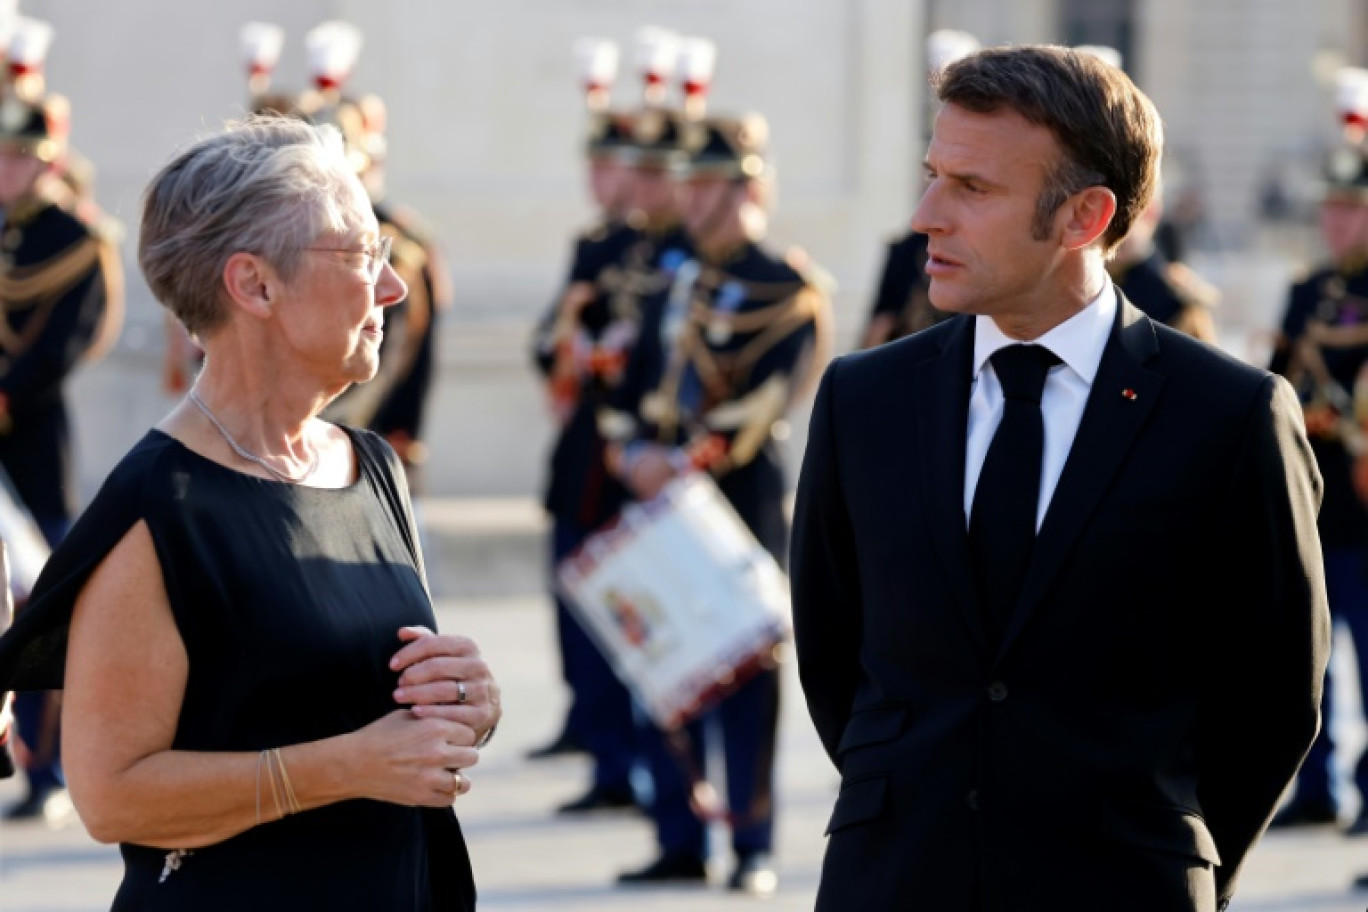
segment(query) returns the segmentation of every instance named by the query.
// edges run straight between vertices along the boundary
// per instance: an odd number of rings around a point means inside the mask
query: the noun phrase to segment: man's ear
[[[258,256],[244,252],[237,252],[230,256],[225,264],[222,275],[224,287],[231,302],[259,319],[268,319],[280,288],[276,272]]]
[[[1105,186],[1091,186],[1073,195],[1061,208],[1060,215],[1063,220],[1061,244],[1070,251],[1090,246],[1104,235],[1117,211],[1117,201],[1113,192]]]

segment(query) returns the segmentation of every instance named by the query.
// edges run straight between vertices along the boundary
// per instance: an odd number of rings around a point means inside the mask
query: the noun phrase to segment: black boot
[[[595,785],[579,797],[558,807],[557,813],[563,815],[580,814],[599,811],[618,811],[638,808],[635,796],[630,787],[609,787]]]
[[[586,753],[587,749],[579,740],[563,730],[560,735],[553,741],[541,747],[533,749],[526,754],[526,759],[534,761]]]
[[[700,884],[706,883],[707,874],[703,858],[692,853],[666,853],[644,868],[619,875],[618,883],[622,885],[645,885],[693,883]]]

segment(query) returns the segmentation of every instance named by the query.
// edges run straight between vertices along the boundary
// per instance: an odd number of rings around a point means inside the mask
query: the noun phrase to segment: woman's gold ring
[[[465,681],[457,681],[457,704],[466,704],[468,701],[468,694]]]

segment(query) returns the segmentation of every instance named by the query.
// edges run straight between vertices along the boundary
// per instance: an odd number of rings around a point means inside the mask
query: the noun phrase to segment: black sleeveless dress
[[[397,708],[391,695],[398,679],[387,663],[400,646],[398,627],[435,624],[401,467],[391,448],[374,434],[348,429],[360,468],[358,481],[344,489],[319,489],[270,481],[238,472],[199,455],[160,431],[151,431],[123,459],[43,571],[28,604],[0,643],[0,691],[61,687],[69,622],[75,599],[99,563],[138,520],[146,521],[159,559],[173,615],[189,658],[189,675],[173,748],[192,751],[257,751],[349,733]],[[475,891],[463,837],[453,812],[354,799],[258,826],[218,844],[195,850],[162,880],[167,850],[122,844],[126,870],[113,910],[245,910],[302,909],[466,912],[475,908]],[[263,814],[275,814],[267,794]]]

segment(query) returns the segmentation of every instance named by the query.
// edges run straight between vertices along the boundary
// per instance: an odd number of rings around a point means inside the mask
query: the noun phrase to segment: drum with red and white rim
[[[754,537],[708,475],[693,473],[675,479],[654,500],[627,506],[614,524],[594,535],[557,566],[558,581],[568,600],[620,677],[656,723],[669,731],[689,721],[763,668],[772,667],[791,627],[787,577]]]

